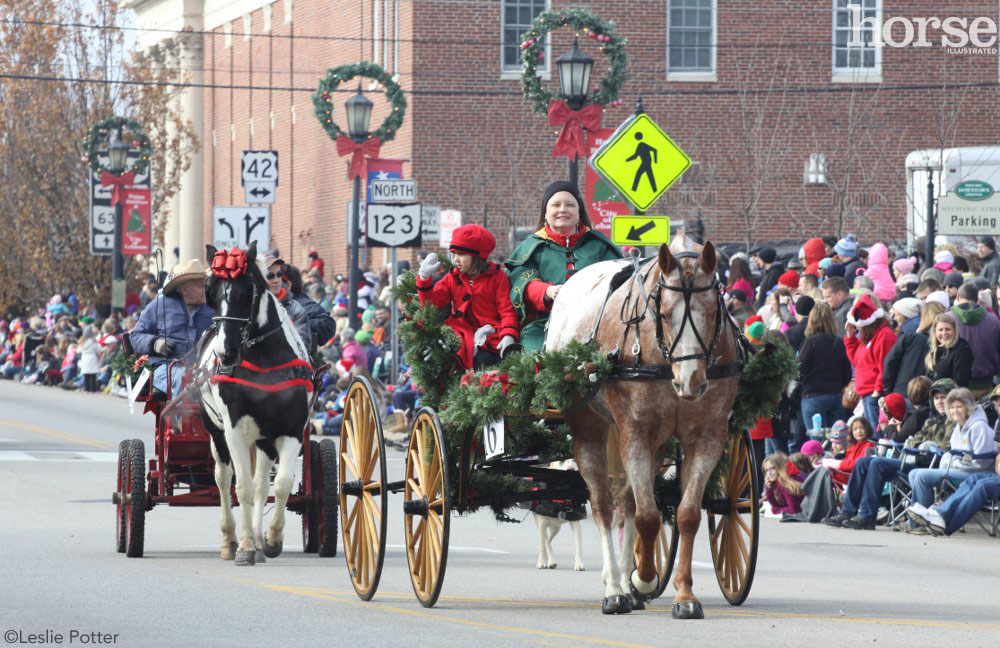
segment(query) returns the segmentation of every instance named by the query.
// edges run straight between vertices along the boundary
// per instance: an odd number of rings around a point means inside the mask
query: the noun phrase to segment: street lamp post
[[[579,49],[578,41],[575,37],[572,50],[561,56],[556,60],[562,94],[568,98],[567,102],[572,110],[580,110],[583,106],[587,96],[591,72],[594,61]],[[574,155],[569,164],[570,181],[574,186],[578,186],[578,155]]]
[[[933,168],[928,167],[927,172],[928,177],[927,188],[927,202],[926,225],[925,250],[925,267],[931,267],[934,262],[934,253],[936,233],[935,212],[935,188],[933,178]]]
[[[359,174],[354,177],[353,194],[353,208],[351,228],[352,236],[349,276],[350,285],[349,290],[349,326],[358,332],[360,320],[358,312],[358,284],[360,276],[360,270],[358,266],[359,254],[360,220],[361,178]],[[365,141],[368,136],[373,103],[364,96],[359,85],[357,93],[345,102],[350,139],[358,143]]]
[[[122,249],[123,211],[123,200],[119,199],[115,205],[113,250],[112,257],[112,312],[120,316],[124,313],[126,289],[124,275],[124,263]],[[121,140],[117,130],[112,130],[108,139],[109,171],[116,176],[121,176],[125,170],[128,152],[128,145]]]

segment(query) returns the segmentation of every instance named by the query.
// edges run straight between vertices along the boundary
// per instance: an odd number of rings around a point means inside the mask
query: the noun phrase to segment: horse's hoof
[[[672,615],[674,619],[704,619],[704,615],[702,605],[697,601],[680,601],[673,604]]]
[[[627,614],[631,612],[632,610],[628,595],[615,595],[610,597],[605,597],[602,602],[602,613],[607,615],[618,614]]]
[[[235,566],[251,566],[255,565],[255,551],[251,550],[240,550],[236,552],[235,559]]]
[[[650,600],[653,598],[653,593],[658,589],[659,583],[659,576],[655,575],[652,587],[648,593],[643,592],[638,589],[636,585],[637,582],[641,584],[643,583],[641,579],[638,576],[637,570],[632,570],[629,580],[629,590],[633,600],[640,602]],[[634,609],[643,609],[641,608],[636,608],[634,605]]]
[[[231,543],[221,549],[220,554],[223,560],[234,560],[238,547],[237,543]]]
[[[279,543],[275,545],[271,545],[265,540],[263,552],[267,558],[275,558],[279,556],[282,552],[283,548],[283,543]]]
[[[266,563],[266,556],[264,551],[257,549],[255,552],[255,559],[256,563]]]
[[[640,597],[631,596],[630,599],[631,609],[634,611],[643,610],[647,609],[644,600]]]

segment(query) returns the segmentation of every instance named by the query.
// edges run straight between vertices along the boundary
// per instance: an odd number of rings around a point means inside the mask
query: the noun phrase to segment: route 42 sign
[[[278,151],[263,151],[247,150],[242,152],[241,167],[241,184],[245,185],[249,182],[278,184],[279,177],[278,172]]]
[[[420,203],[414,203],[401,205],[393,204],[379,204],[369,203],[366,208],[367,216],[367,238],[369,247],[417,247],[421,246],[422,218],[422,211]]]

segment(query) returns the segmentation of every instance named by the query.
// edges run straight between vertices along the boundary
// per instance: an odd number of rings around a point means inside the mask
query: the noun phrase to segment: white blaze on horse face
[[[216,356],[220,357],[224,357],[225,353],[226,339],[226,328],[224,319],[218,322],[217,330],[213,346]],[[224,297],[218,302],[219,310],[217,314],[220,317],[227,317],[229,308],[228,300],[229,292],[229,285],[227,284],[224,289]]]
[[[703,341],[708,344],[714,331],[709,330],[710,324],[707,320],[705,297],[710,292],[700,292],[692,293],[689,305],[685,306],[683,294],[677,291],[665,291],[664,301],[672,304],[671,317],[671,332],[674,336],[680,330],[680,336],[673,357],[696,356],[705,352],[698,340],[698,335],[702,336]],[[673,386],[679,397],[689,400],[698,400],[707,390],[706,365],[707,359],[703,357],[673,363],[672,367],[674,372]],[[690,320],[684,323],[686,310],[690,310]],[[688,281],[696,280],[690,277]]]

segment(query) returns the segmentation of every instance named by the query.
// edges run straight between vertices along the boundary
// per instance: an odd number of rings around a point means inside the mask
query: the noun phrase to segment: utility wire
[[[639,89],[635,91],[645,96],[706,96],[792,94],[835,94],[859,92],[904,92],[934,90],[955,90],[1000,87],[1000,81],[986,82],[888,85],[874,84],[823,86],[816,87],[802,86],[783,86],[767,88],[727,88],[686,90],[676,89]],[[315,93],[317,88],[305,87],[279,86],[131,80],[98,79],[64,76],[52,76],[6,73],[0,73],[0,79],[48,82],[104,84],[149,86],[163,86],[241,90],[304,92]],[[421,96],[522,96],[521,91],[460,89],[409,89],[406,94]],[[354,93],[353,89],[339,88],[333,92]]]

